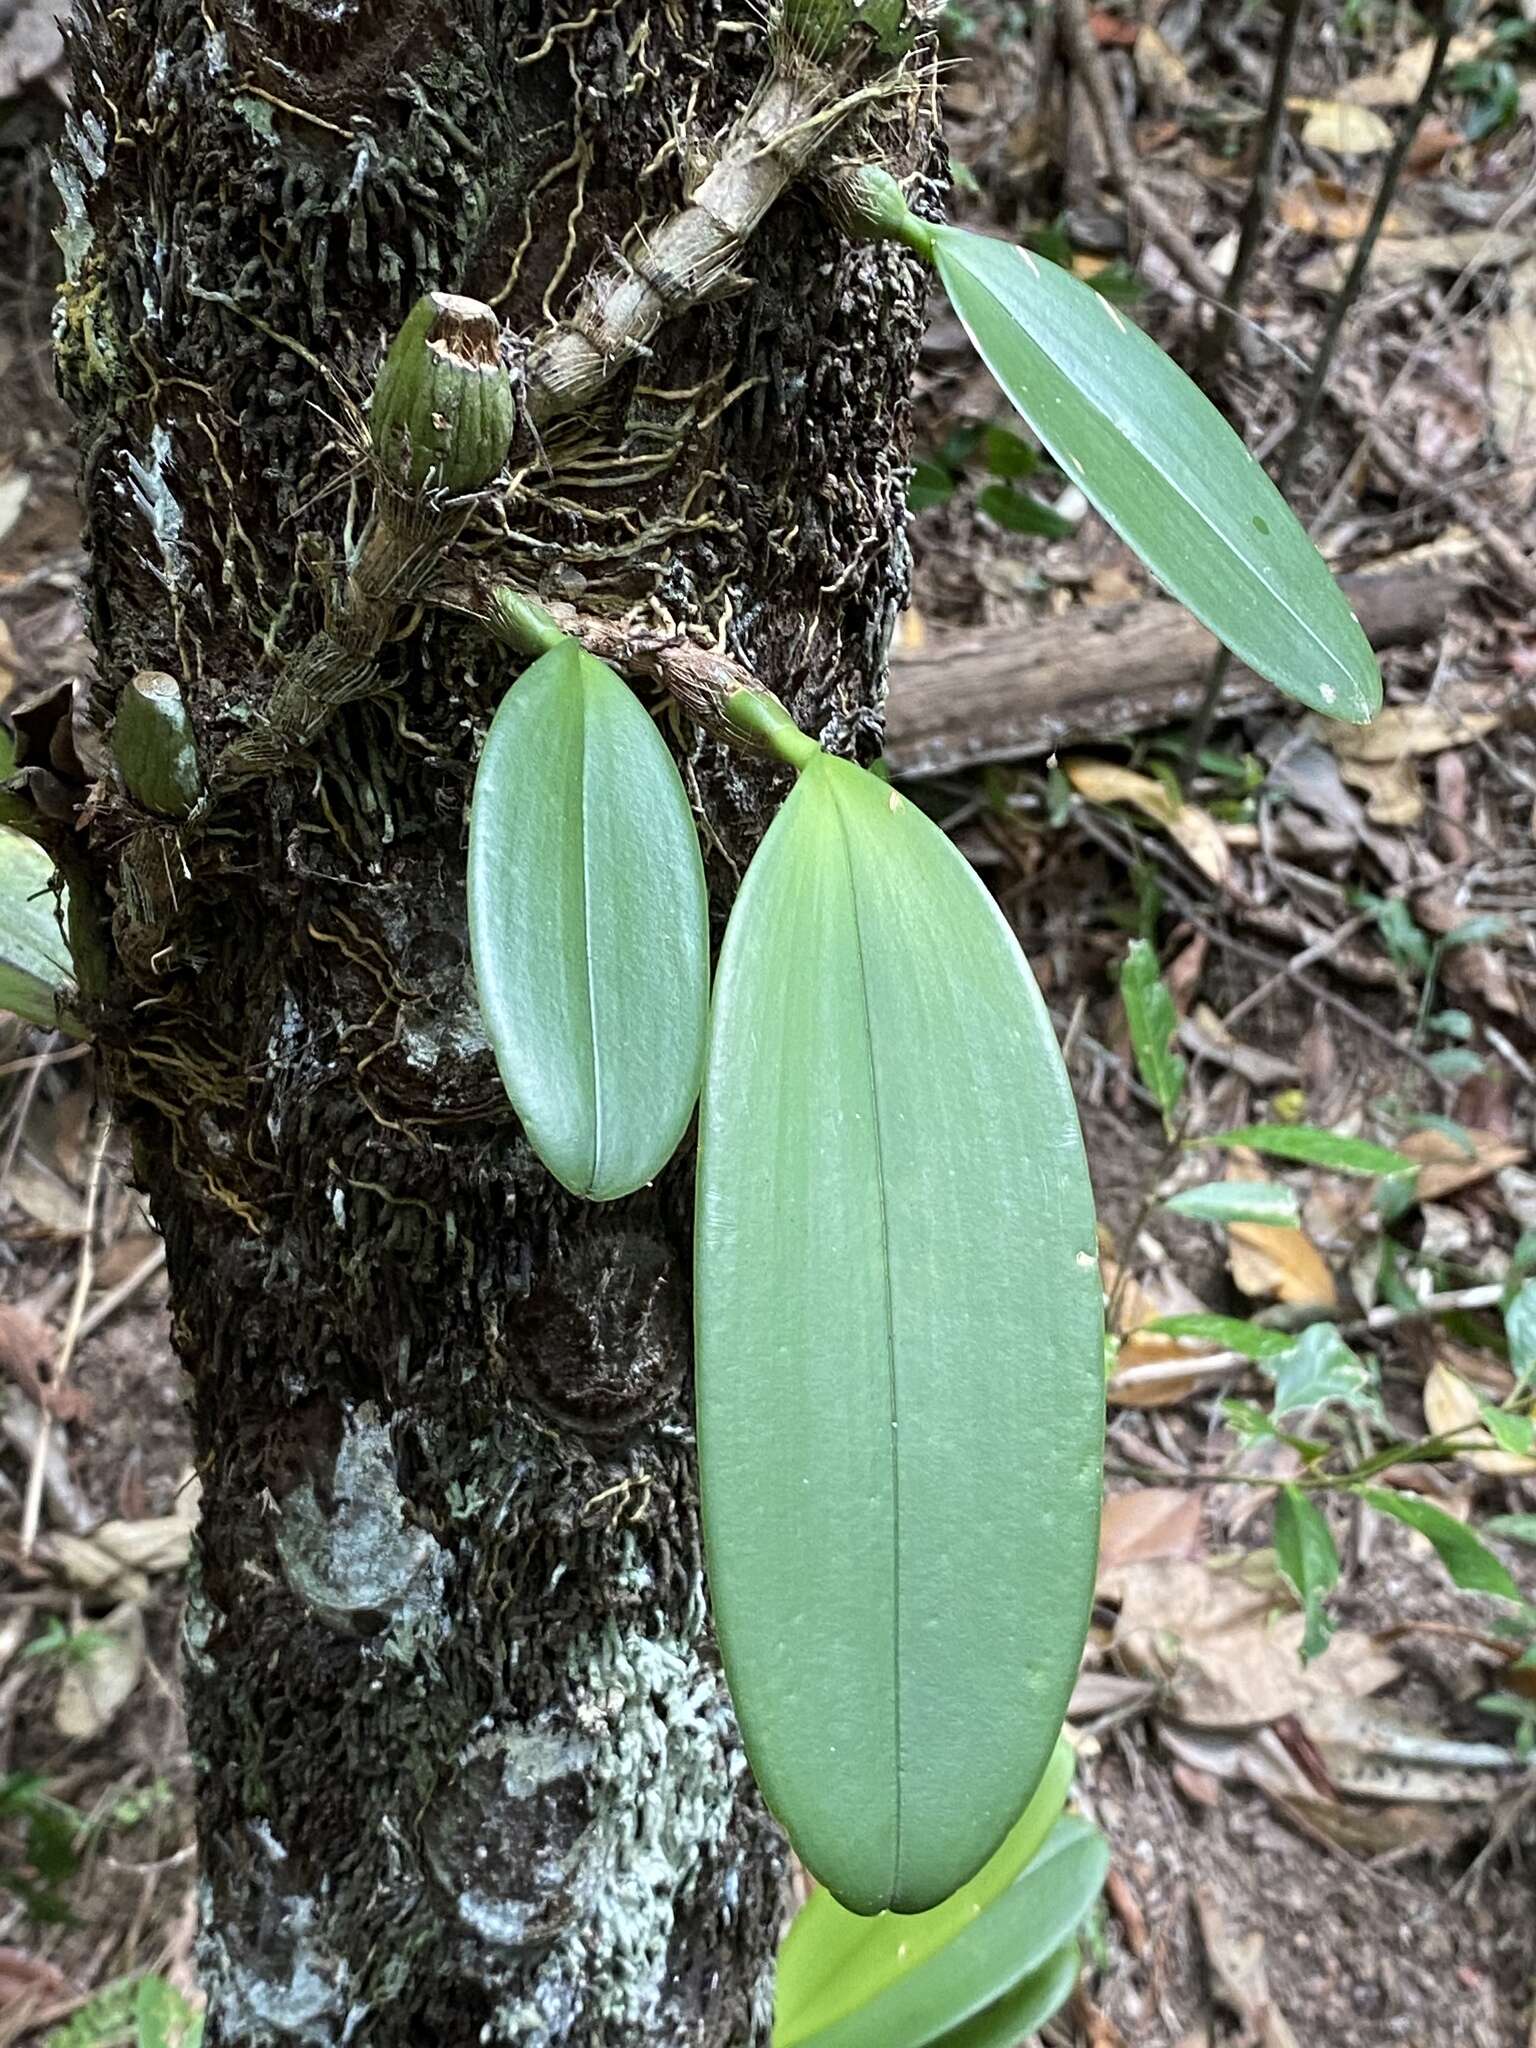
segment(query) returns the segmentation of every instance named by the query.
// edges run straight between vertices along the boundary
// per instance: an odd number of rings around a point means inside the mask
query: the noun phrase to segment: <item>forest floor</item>
[[[1109,1475],[1098,1605],[1072,1713],[1080,1802],[1112,1838],[1114,1869],[1078,1996],[1047,2032],[1054,2047],[1536,2048],[1536,1660],[1530,1611],[1484,1591],[1490,1557],[1536,1600],[1536,1467],[1523,1426],[1536,1360],[1536,1124],[1536,4],[1475,7],[1407,158],[1290,494],[1336,568],[1394,578],[1381,632],[1388,710],[1367,739],[1240,686],[1187,775],[1183,748],[1205,653],[1173,660],[1175,612],[1008,412],[950,315],[935,307],[916,399],[913,602],[899,629],[891,697],[892,759],[992,885],[1030,955],[1068,1050],[1098,1192],[1111,1325]],[[0,2043],[130,2041],[141,1985],[195,2001],[191,1766],[177,1700],[176,1633],[196,1502],[157,1240],[115,1147],[99,1143],[88,1052],[0,1018]],[[1417,15],[1383,0],[1318,9],[1297,50],[1271,197],[1235,332],[1213,357],[1199,272],[1169,248],[1185,240],[1218,288],[1235,257],[1276,42],[1276,8],[1075,5],[1118,116],[1118,151],[1101,147],[1085,66],[1051,51],[1025,9],[951,5],[943,20],[956,215],[1067,259],[1192,369],[1261,454],[1280,444],[1429,49]],[[0,295],[0,698],[12,708],[88,671],[71,454],[47,366],[53,206],[43,169],[66,89],[46,4],[0,14],[0,229],[12,282]],[[1387,1509],[1335,1484],[1323,1504],[1342,1565],[1322,1608],[1300,1612],[1274,1528],[1279,1490],[1309,1473],[1347,1480],[1373,1458]],[[1166,1119],[1133,1055],[1116,975],[1136,937],[1155,948],[1187,1071]],[[1418,1170],[1385,1175],[1189,1145],[1259,1123],[1387,1144]],[[1196,1341],[1145,1328],[1172,1313],[1317,1334],[1309,1401],[1278,1410],[1277,1375],[1213,1328]],[[1165,1205],[1195,1183],[1260,1175],[1294,1194],[1298,1225],[1204,1222]],[[928,663],[957,677],[942,731],[925,726],[917,690]],[[1410,1524],[1419,1503],[1453,1516],[1470,1547],[1434,1546]],[[1117,696],[1091,681],[1105,634],[1115,635]],[[1044,679],[1025,706],[1008,681],[1031,664]],[[1332,1639],[1303,1664],[1308,1626]]]

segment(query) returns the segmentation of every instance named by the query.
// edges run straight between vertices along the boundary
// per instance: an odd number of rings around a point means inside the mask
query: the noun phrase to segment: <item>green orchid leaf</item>
[[[1208,1181],[1165,1198],[1162,1206],[1170,1211],[1199,1220],[1220,1224],[1250,1222],[1299,1229],[1300,1219],[1295,1191],[1285,1184],[1256,1181],[1221,1181]]]
[[[1325,1608],[1326,1595],[1339,1583],[1340,1565],[1334,1540],[1326,1518],[1314,1500],[1292,1484],[1282,1487],[1275,1509],[1275,1547],[1278,1566],[1302,1603],[1306,1621],[1301,1657],[1305,1662],[1322,1653],[1332,1632]]]
[[[1187,1063],[1173,1048],[1179,1021],[1173,999],[1160,973],[1156,952],[1145,939],[1133,939],[1120,972],[1120,990],[1138,1071],[1163,1116],[1165,1130],[1171,1132],[1173,1114],[1182,1095],[1187,1074]]]
[[[77,1029],[66,1012],[73,995],[73,971],[66,941],[59,924],[54,893],[54,866],[46,851],[33,840],[8,828],[0,828],[0,1007],[43,1029]]]
[[[1211,1343],[1256,1360],[1270,1358],[1291,1349],[1295,1341],[1293,1333],[1271,1329],[1248,1320],[1210,1313],[1198,1312],[1158,1317],[1143,1327],[1150,1332]]]
[[[1420,1497],[1385,1488],[1362,1486],[1355,1490],[1368,1505],[1418,1531],[1428,1539],[1454,1583],[1461,1589],[1489,1593],[1517,1602],[1521,1599],[1520,1590],[1501,1561],[1469,1528],[1437,1505]]]
[[[718,975],[701,1121],[696,1246],[698,1431],[706,1553],[720,1643],[749,1758],[765,1795],[814,1875],[855,1912],[924,1911],[974,1876],[1018,1818],[1049,1762],[1078,1663],[1093,1584],[1103,1420],[1102,1313],[1091,1197],[1072,1097],[1048,1016],[1014,938],[968,864],[914,805],[864,770],[814,753],[752,864],[728,925]]]
[[[1002,1845],[977,1876],[937,1906],[923,1913],[862,1916],[847,1911],[827,1890],[818,1888],[801,1908],[781,1946],[776,1973],[773,2048],[794,2048],[883,1994],[895,1981],[928,1961],[1004,1891],[1030,1863],[1061,1813],[1075,1769],[1074,1753],[1064,1738],[1058,1738],[1051,1762],[1029,1805]]]
[[[1069,476],[1175,597],[1252,668],[1298,700],[1334,718],[1365,723],[1381,704],[1380,674],[1369,643],[1323,560],[1270,480],[1220,414],[1166,355],[1112,305],[1057,265],[1007,244],[960,229],[940,226],[930,232],[933,260],[956,313],[1006,395]]]
[[[692,1112],[702,1068],[708,993],[707,907],[701,858],[688,800],[673,760],[645,708],[612,670],[566,639],[539,658],[504,696],[484,745],[471,804],[468,893],[470,944],[481,1011],[505,1086],[538,1156],[569,1191],[599,1201],[623,1196],[653,1178],[675,1150]]]
[[[1077,1941],[1069,1941],[1013,1990],[967,2022],[937,2038],[936,2048],[1022,2048],[1070,1998],[1081,1970],[1081,1957]]]
[[[1307,1125],[1264,1124],[1237,1128],[1193,1141],[1199,1145],[1250,1149],[1266,1155],[1317,1166],[1324,1169],[1367,1176],[1417,1173],[1418,1163],[1403,1154],[1366,1140]]]
[[[1069,1815],[1059,1820],[1035,1859],[987,1908],[974,1908],[966,1925],[919,1966],[905,1972],[847,2015],[800,2038],[807,2048],[927,2048],[950,2041],[956,2031],[988,2010],[1047,1962],[1075,1932],[1099,1895],[1108,1866],[1108,1847],[1096,1828]],[[776,2031],[774,2048],[785,2048]]]
[[[1510,1366],[1515,1378],[1517,1391],[1536,1383],[1536,1280],[1526,1279],[1515,1291],[1503,1311]]]

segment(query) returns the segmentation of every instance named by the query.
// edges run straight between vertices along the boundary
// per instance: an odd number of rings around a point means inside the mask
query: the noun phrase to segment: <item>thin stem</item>
[[[1462,11],[1456,0],[1443,0],[1440,22],[1425,79],[1418,96],[1400,128],[1380,182],[1372,212],[1343,285],[1334,302],[1299,401],[1296,417],[1280,447],[1275,481],[1282,494],[1289,492],[1303,455],[1347,317],[1359,293],[1398,186],[1407,156],[1432,103]],[[1186,738],[1182,767],[1187,781],[1208,739],[1221,690],[1233,658],[1228,648],[1220,649]]]
[[[1236,255],[1201,351],[1202,365],[1208,375],[1217,369],[1228,349],[1269,214],[1285,117],[1290,73],[1296,40],[1306,0],[1285,0],[1254,172],[1246,200]]]

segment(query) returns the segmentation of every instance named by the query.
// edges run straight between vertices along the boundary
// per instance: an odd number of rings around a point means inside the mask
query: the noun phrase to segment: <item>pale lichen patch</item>
[[[275,1539],[278,1558],[290,1588],[316,1618],[342,1634],[382,1635],[381,1650],[398,1661],[410,1663],[419,1648],[430,1651],[445,1627],[442,1603],[447,1557],[426,1530],[407,1524],[391,1438],[371,1403],[346,1414],[327,1502],[323,1506],[310,1480],[304,1480],[284,1499]]]

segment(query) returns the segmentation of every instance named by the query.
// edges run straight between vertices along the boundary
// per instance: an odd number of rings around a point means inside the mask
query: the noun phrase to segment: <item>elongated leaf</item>
[[[1077,1941],[1069,1941],[1024,1981],[976,2017],[940,2037],[939,2048],[1021,2048],[1067,2002],[1075,1987],[1082,1965]]]
[[[1283,1486],[1275,1510],[1275,1544],[1278,1566],[1302,1602],[1306,1623],[1301,1655],[1306,1662],[1323,1651],[1331,1634],[1324,1603],[1340,1576],[1339,1558],[1328,1522],[1315,1502],[1294,1485]]]
[[[1286,1184],[1255,1181],[1210,1181],[1166,1197],[1162,1206],[1176,1213],[1214,1223],[1251,1222],[1294,1228],[1299,1227],[1300,1219],[1295,1192]]]
[[[567,640],[538,659],[505,696],[493,720],[477,773],[471,810],[468,895],[471,949],[481,1010],[506,1090],[540,1159],[572,1193],[599,1200],[622,1196],[654,1177],[676,1147],[689,1120],[702,1069],[708,981],[707,905],[697,836],[677,768],[646,710],[614,672]]]
[[[1295,1341],[1293,1333],[1269,1329],[1249,1320],[1208,1313],[1186,1313],[1157,1318],[1143,1327],[1154,1333],[1209,1342],[1256,1360],[1270,1358],[1291,1349]]]
[[[19,832],[0,827],[0,1007],[44,1029],[73,1028],[59,1008],[73,997],[72,972],[68,949],[56,915],[53,863],[44,849]]]
[[[721,951],[702,1115],[696,1234],[698,1420],[704,1531],[718,1633],[749,1756],[765,1795],[815,1876],[856,1912],[926,1910],[975,1875],[1025,1807],[1049,1760],[1077,1667],[1092,1591],[1102,1436],[1102,1320],[1091,1198],[1071,1094],[1048,1018],[1015,941],[967,863],[915,807],[861,769],[816,755],[753,860]]]
[[[780,1949],[776,1970],[774,2048],[795,2048],[884,1993],[901,1977],[924,1964],[985,1909],[1018,1877],[1036,1854],[1060,1815],[1072,1778],[1075,1759],[1070,1745],[1059,1737],[1049,1766],[1026,1810],[998,1850],[977,1876],[933,1909],[917,1914],[855,1915],[824,1889],[816,1889],[797,1915]]]
[[[1101,1890],[1108,1865],[1107,1844],[1091,1825],[1070,1815],[1060,1820],[1033,1863],[989,1906],[924,1963],[843,2018],[806,2037],[806,2048],[932,2048],[1004,1997],[1059,1950],[1083,1920]]]
[[[1386,1488],[1363,1486],[1356,1490],[1368,1505],[1412,1527],[1429,1540],[1454,1583],[1462,1589],[1494,1594],[1519,1602],[1520,1591],[1503,1564],[1472,1531],[1441,1508],[1423,1498]]]
[[[1152,1095],[1168,1128],[1183,1090],[1187,1069],[1185,1060],[1172,1049],[1178,1020],[1173,1000],[1161,976],[1155,951],[1145,939],[1133,940],[1121,971],[1120,985],[1134,1056],[1144,1084]]]
[[[1325,1169],[1368,1176],[1416,1173],[1419,1164],[1405,1155],[1371,1142],[1308,1125],[1263,1124],[1243,1127],[1199,1139],[1196,1143],[1224,1147],[1241,1147],[1272,1156],[1318,1166]]]
[[[1504,1309],[1503,1315],[1511,1368],[1518,1390],[1536,1382],[1536,1280],[1527,1279],[1521,1284]]]
[[[1381,707],[1380,675],[1367,639],[1326,566],[1274,486],[1226,422],[1169,358],[1115,308],[1058,266],[993,239],[942,226],[932,233],[933,258],[952,305],[1003,391],[1073,480],[1172,593],[1251,667],[1297,699],[1335,718],[1364,723]]]

